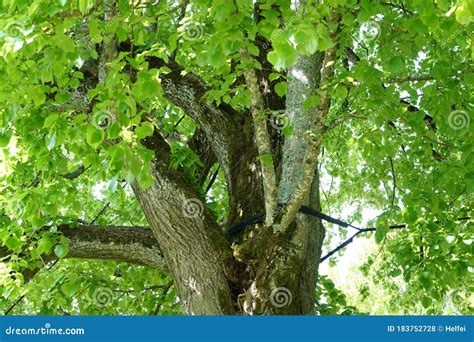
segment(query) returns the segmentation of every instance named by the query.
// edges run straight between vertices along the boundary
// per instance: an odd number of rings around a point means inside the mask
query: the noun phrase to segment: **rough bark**
[[[241,247],[241,254],[246,256],[245,263],[252,265],[253,279],[241,298],[242,306],[246,314],[314,314],[314,296],[319,260],[324,233],[324,229],[319,219],[299,214],[290,223],[288,229],[274,232],[274,226],[260,232]],[[306,132],[312,130],[317,113],[314,109],[304,109],[304,101],[319,85],[322,59],[320,55],[309,57],[299,57],[294,66],[289,70],[286,103],[286,113],[293,128],[293,134],[285,139],[283,147],[282,173],[278,191],[278,203],[288,203],[298,190],[306,168],[307,150],[311,140],[307,137]],[[304,203],[320,211],[319,196],[319,181],[315,163],[312,167],[312,184],[305,194]]]
[[[101,226],[92,225],[88,226],[81,226],[73,229],[64,226],[60,227],[60,232],[69,239],[69,252],[66,258],[73,258],[96,259],[120,261],[138,265],[153,267],[167,273],[168,271],[163,255],[151,230],[143,227],[115,226]]]
[[[252,106],[251,110],[252,114],[253,127],[255,134],[255,142],[258,150],[263,178],[263,184],[265,203],[265,209],[266,215],[265,224],[268,226],[272,225],[277,206],[276,199],[276,193],[277,187],[275,170],[273,160],[270,137],[267,128],[264,103],[262,94],[254,67],[244,70],[244,75],[246,83],[252,95],[251,100]],[[241,50],[242,63],[248,63],[251,61],[250,56],[246,50]]]
[[[169,169],[170,152],[168,145],[161,135],[156,133],[144,142],[145,146],[155,151],[159,158],[155,159],[152,169],[152,173],[155,178],[155,184],[150,189],[142,189],[136,183],[132,185],[135,193],[141,204],[146,217],[163,253],[172,278],[177,288],[184,310],[188,314],[232,314],[234,310],[231,297],[231,292],[226,273],[227,268],[226,263],[230,258],[230,250],[222,232],[209,211],[205,207],[203,201],[184,176],[182,172]],[[170,194],[165,199],[163,194]]]
[[[317,157],[324,128],[324,118],[329,109],[330,101],[322,90],[322,104],[316,109],[305,110],[303,103],[321,84],[320,75],[323,59],[321,55],[311,57],[300,57],[294,67],[290,69],[288,93],[286,99],[287,114],[294,128],[294,134],[287,139],[283,146],[281,181],[278,190],[278,203],[293,203],[281,214],[279,223],[266,229],[259,227],[249,230],[233,247],[234,262],[229,254],[229,250],[212,218],[205,208],[198,219],[184,217],[179,208],[190,198],[199,198],[195,191],[182,179],[182,175],[168,169],[166,162],[166,144],[160,143],[160,137],[154,137],[154,142],[148,142],[148,146],[156,151],[165,161],[156,161],[153,170],[157,183],[150,189],[145,191],[133,186],[162,249],[187,312],[203,314],[216,313],[234,313],[236,303],[243,314],[310,314],[314,312],[314,293],[324,231],[321,220],[295,214],[303,203],[320,210],[318,177],[316,173]],[[254,134],[258,135],[255,118],[248,113],[237,113],[224,105],[218,106],[208,103],[205,98],[206,86],[199,77],[191,73],[181,76],[183,68],[175,65],[172,72],[161,77],[165,96],[173,103],[181,108],[196,121],[213,147],[213,151],[227,177],[229,194],[229,208],[228,225],[239,222],[254,213],[262,211],[266,200],[263,195],[263,180],[256,160],[258,147],[262,147],[262,139],[256,139],[259,144],[254,144]],[[160,197],[160,186],[175,195],[165,204],[156,202]],[[326,52],[325,65],[334,64],[335,48]],[[154,223],[160,216],[171,225],[154,229]],[[246,81],[255,87],[255,74],[246,73]],[[332,76],[332,68],[323,68],[324,81]],[[254,115],[263,106],[262,101],[253,101]],[[240,268],[241,272],[235,281],[233,271]],[[207,289],[206,298],[202,297],[202,289]],[[306,135],[311,130],[317,137]],[[208,279],[214,279],[212,287]],[[194,285],[190,286],[190,276]],[[231,286],[234,296],[229,292]]]
[[[249,113],[239,113],[226,104],[217,105],[209,102],[205,96],[207,89],[205,82],[198,76],[190,71],[182,76],[183,67],[173,61],[166,63],[157,57],[150,57],[150,67],[158,68],[162,66],[166,66],[173,71],[160,77],[164,95],[171,103],[180,108],[196,122],[206,137],[207,141],[211,147],[216,158],[225,173],[229,195],[229,214],[227,220],[229,226],[248,216],[263,211],[263,188],[261,180],[261,175],[258,171],[257,149],[254,143],[254,132]]]
[[[168,274],[168,270],[163,255],[151,230],[145,227],[115,226],[83,225],[73,228],[67,225],[63,225],[58,228],[58,233],[64,236],[68,239],[68,253],[64,258],[74,258],[96,260],[110,260],[155,268]],[[38,272],[39,268],[33,269],[27,269],[22,272],[26,283]],[[7,247],[0,247],[0,257],[4,261],[8,260],[12,252]],[[42,255],[42,262],[38,263],[39,267],[43,267],[44,263],[58,259],[53,252],[51,255]]]
[[[313,95],[309,87],[317,74],[313,67],[322,68],[318,87],[318,94],[320,98],[320,103],[311,115],[296,115],[289,113],[295,117],[302,118],[309,121],[305,122],[301,122],[301,126],[309,125],[309,130],[302,132],[293,138],[294,144],[297,148],[293,151],[304,157],[302,166],[301,168],[295,167],[288,161],[285,162],[285,155],[290,155],[285,152],[286,148],[284,145],[284,156],[282,176],[283,180],[290,178],[289,182],[282,181],[279,190],[279,200],[284,193],[288,199],[288,204],[286,205],[280,222],[276,228],[281,231],[286,229],[293,220],[306,197],[313,181],[314,177],[314,173],[317,163],[317,158],[319,154],[324,133],[325,133],[325,119],[330,109],[331,101],[328,89],[329,85],[328,83],[334,74],[334,68],[336,60],[337,45],[335,42],[333,47],[327,49],[324,54],[324,59],[321,66],[319,63],[313,64],[305,57],[300,57],[301,68],[299,70],[294,68],[290,71],[295,79],[299,79],[306,87],[306,91],[302,95],[294,94],[291,97],[297,106],[302,104],[308,96]],[[329,36],[335,40],[337,28],[329,32]],[[288,176],[294,173],[298,169],[298,174],[296,180]],[[336,23],[339,21],[338,16],[334,15],[331,20]],[[287,104],[287,110],[293,111],[292,106]],[[301,145],[305,145],[306,151],[301,150]],[[304,91],[304,88],[298,87],[299,90]],[[300,107],[302,112],[306,111]],[[299,137],[301,141],[295,140]],[[289,144],[285,141],[285,145]]]

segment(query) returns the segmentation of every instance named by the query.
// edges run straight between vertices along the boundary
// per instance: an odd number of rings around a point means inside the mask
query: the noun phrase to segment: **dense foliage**
[[[474,200],[474,145],[472,124],[474,72],[474,3],[467,0],[344,1],[340,0],[307,1],[295,11],[290,1],[258,1],[260,21],[255,20],[254,0],[143,1],[2,0],[0,7],[0,243],[5,253],[0,256],[0,310],[5,312],[19,299],[12,314],[180,314],[180,303],[171,280],[157,269],[115,261],[68,259],[68,239],[59,233],[58,226],[92,222],[102,225],[148,225],[130,186],[135,181],[144,189],[153,184],[149,163],[157,156],[140,142],[158,129],[171,145],[173,169],[183,168],[189,181],[196,185],[203,162],[189,145],[198,125],[164,96],[160,78],[174,70],[153,62],[155,58],[183,66],[181,73],[194,72],[206,82],[208,90],[202,98],[216,104],[225,103],[241,112],[251,107],[251,92],[242,80],[245,68],[271,68],[268,89],[284,99],[287,89],[287,71],[300,55],[313,55],[338,44],[338,57],[334,76],[327,85],[332,99],[320,162],[323,212],[350,222],[362,222],[378,230],[355,238],[353,245],[365,238],[375,239],[377,246],[361,255],[360,267],[347,271],[346,294],[327,275],[320,278],[316,295],[320,314],[386,313],[413,314],[471,313],[473,301],[472,207]],[[219,223],[226,221],[228,196],[224,172],[215,164],[200,190]],[[353,233],[338,226],[327,224],[326,252]],[[267,112],[273,130],[281,130],[283,138],[292,134],[291,125],[280,112]],[[329,15],[334,11],[340,12],[337,41],[331,40]],[[319,104],[320,96],[317,91],[305,101],[308,107]],[[331,268],[336,268],[344,249],[329,260]],[[119,47],[116,55],[105,56],[112,41]],[[377,213],[377,219],[367,222],[367,208]],[[218,176],[209,191],[205,188],[216,171]],[[28,283],[25,274],[39,268],[38,272]],[[403,223],[408,227],[394,231],[387,227]],[[99,64],[99,74],[91,71]]]

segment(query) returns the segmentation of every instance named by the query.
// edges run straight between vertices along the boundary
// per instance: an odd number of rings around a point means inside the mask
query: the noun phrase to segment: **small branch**
[[[320,263],[324,261],[348,245],[353,242],[354,238],[361,234],[368,232],[373,232],[377,230],[376,228],[356,228],[357,232],[348,239],[332,250],[320,259]],[[393,225],[389,226],[389,230],[394,230],[407,228],[409,226],[406,224],[396,224],[398,225]],[[471,219],[471,217],[462,217],[457,219],[457,221],[466,221]],[[436,221],[437,224],[441,223],[440,221]]]
[[[429,75],[423,75],[421,76],[406,76],[395,78],[390,79],[384,82],[385,83],[396,83],[398,84],[406,82],[410,82],[425,81],[434,80],[437,78]],[[470,70],[469,69],[460,71],[461,75],[474,73],[474,70]],[[458,74],[454,74],[456,75],[451,75],[451,77],[458,76]]]
[[[365,229],[360,229],[348,239],[332,250],[320,259],[320,263],[324,261],[348,245],[353,242],[354,238],[363,233],[374,231],[376,231],[376,228],[363,228]],[[408,226],[403,224],[404,225],[398,225],[390,226],[389,229],[393,230],[405,228]]]
[[[456,196],[448,203],[448,207],[451,207],[454,203],[455,201],[456,203],[457,199],[464,194],[467,188],[465,188],[459,193],[460,194]]]
[[[164,300],[169,290],[172,286],[172,284],[170,283],[166,285],[165,285],[163,289],[163,293],[160,299],[157,304],[156,308],[154,310],[151,314],[151,315],[156,316],[162,308]]]
[[[327,126],[324,130],[325,132],[331,130],[340,125],[346,121],[351,118],[355,118],[367,120],[367,117],[355,114],[357,113],[355,112],[351,112],[345,116],[335,120]]]
[[[93,225],[108,208],[111,204],[111,203],[109,200],[97,213],[93,219],[90,223],[90,225]],[[122,188],[123,189],[129,184],[126,182],[124,182]]]
[[[348,239],[334,249],[332,250],[320,259],[320,263],[322,263],[323,262],[334,254],[348,245],[353,242],[353,239],[363,232],[361,231],[359,231],[354,234]]]
[[[66,179],[71,180],[75,179],[81,176],[86,170],[90,168],[90,166],[89,165],[86,169],[82,164],[79,168],[71,172],[63,174],[61,174],[62,177]]]
[[[124,290],[116,289],[112,290],[113,292],[122,293],[137,293],[137,292],[141,293],[147,291],[161,289],[165,290],[165,289],[169,288],[170,285],[168,284],[166,285],[160,285],[146,286],[142,289],[138,290],[133,289],[129,290]]]
[[[380,4],[386,6],[387,6],[398,9],[405,13],[406,14],[413,15],[415,14],[411,11],[405,8],[406,7],[402,4],[398,4],[389,2],[381,1]]]
[[[178,20],[178,24],[183,20],[186,14],[186,9],[188,5],[189,1],[190,0],[183,0],[181,4],[180,5],[180,12],[177,22]],[[171,60],[175,60],[177,54],[178,48],[177,46],[174,51],[172,53],[170,58]]]
[[[392,206],[394,205],[395,199],[395,195],[397,187],[396,180],[396,178],[394,168],[393,161],[391,157],[389,157],[390,164],[392,176],[393,181],[392,198]]]
[[[210,180],[206,188],[205,195],[207,195],[215,181],[217,177],[219,172],[220,166],[218,166]]]
[[[255,134],[256,143],[261,160],[261,164],[263,176],[264,194],[265,198],[266,218],[265,222],[267,226],[271,226],[276,212],[276,196],[277,185],[269,134],[267,128],[265,116],[262,115],[264,110],[264,103],[259,85],[257,76],[253,68],[245,68],[244,75],[246,83],[249,88],[251,95],[252,108],[251,109]],[[244,61],[251,61],[250,56],[246,50],[242,49],[240,53]]]
[[[451,144],[440,141],[437,140],[432,138],[427,135],[426,135],[422,137],[438,145],[440,145],[446,147],[453,147],[453,145]]]
[[[90,224],[94,224],[101,215],[106,211],[109,206],[110,206],[111,202],[107,202],[99,211],[95,216],[91,222]]]
[[[354,64],[357,64],[361,60],[360,58],[351,48],[347,47],[345,51],[345,54],[350,61]]]
[[[4,316],[8,315],[26,296],[26,293],[22,295],[14,302],[15,303],[8,308],[4,313]],[[54,260],[56,261],[48,268],[47,267],[47,271],[50,271],[53,267],[57,266],[55,265],[59,262],[59,258],[58,260]],[[40,271],[39,269],[35,271],[33,275],[34,275]]]

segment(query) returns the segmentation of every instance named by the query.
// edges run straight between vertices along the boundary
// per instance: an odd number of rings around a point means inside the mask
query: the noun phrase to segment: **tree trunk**
[[[154,162],[153,173],[156,181],[154,186],[147,190],[140,189],[135,183],[133,188],[162,251],[186,313],[191,314],[313,314],[315,309],[315,290],[318,266],[324,234],[324,229],[319,219],[298,213],[287,229],[282,232],[262,224],[250,226],[230,245],[224,238],[223,232],[204,205],[204,201],[179,170],[175,171],[169,169],[170,152],[168,146],[160,134],[156,133],[153,137],[144,141],[144,145],[154,151],[159,158]],[[229,213],[227,227],[243,221],[254,214],[265,210],[265,199],[263,195],[263,179],[250,115],[229,115],[228,109],[196,101],[205,90],[203,84],[194,77],[189,76],[184,80],[169,76],[163,85],[170,87],[166,92],[171,100],[198,118],[207,137],[214,145],[213,150],[226,175],[229,194]],[[319,84],[322,55],[310,57],[301,57],[289,72],[288,93],[286,100],[286,111],[294,130],[294,134],[286,138],[283,144],[274,148],[282,151],[283,157],[275,162],[281,165],[278,193],[278,202],[283,204],[290,201],[293,194],[297,191],[307,163],[305,154],[310,142],[306,134],[316,120],[317,111],[304,108],[304,101]],[[320,211],[318,174],[315,166],[312,171],[314,179],[304,198],[304,204]],[[180,87],[187,95],[179,97],[176,92]],[[187,205],[193,206],[194,212],[187,212]]]

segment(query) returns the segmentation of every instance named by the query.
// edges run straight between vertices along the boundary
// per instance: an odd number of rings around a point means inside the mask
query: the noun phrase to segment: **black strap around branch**
[[[354,238],[363,233],[374,231],[376,231],[376,228],[360,228],[353,225],[320,212],[307,206],[301,206],[298,212],[311,216],[319,218],[322,220],[335,224],[344,228],[350,227],[358,231],[320,259],[321,263],[337,252],[353,242]],[[247,226],[264,222],[265,217],[265,213],[260,213],[246,219],[239,223],[230,227],[226,232],[226,237],[229,239],[241,233]],[[407,224],[396,224],[388,227],[390,230],[406,228]],[[468,220],[472,217],[463,217],[456,219],[460,221]],[[280,210],[284,205],[279,205]]]
[[[265,213],[260,213],[246,219],[239,223],[234,225],[227,229],[226,234],[227,237],[230,238],[241,233],[247,226],[255,224],[264,222],[265,217]],[[301,206],[298,212],[311,216],[319,218],[323,220],[340,226],[344,228],[351,227],[355,229],[361,229],[357,227],[345,222],[327,215],[307,206]],[[278,206],[281,208],[282,206]]]

